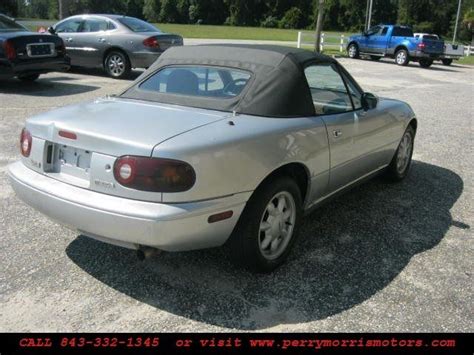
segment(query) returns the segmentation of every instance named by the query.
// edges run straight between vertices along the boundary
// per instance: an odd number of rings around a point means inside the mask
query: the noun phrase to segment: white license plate
[[[31,43],[33,44],[29,44],[25,47],[27,48],[27,53],[29,57],[50,57],[55,55],[55,47],[54,43]]]

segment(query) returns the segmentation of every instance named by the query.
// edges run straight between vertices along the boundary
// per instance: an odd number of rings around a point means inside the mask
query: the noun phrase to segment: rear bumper
[[[177,204],[164,204],[133,200],[99,193],[67,184],[31,170],[20,161],[9,165],[8,172],[11,184],[17,195],[25,202],[54,220],[84,235],[110,243],[130,248],[136,248],[140,245],[150,246],[169,251],[182,251],[223,245],[230,235],[251,193],[242,193],[219,199],[197,202]],[[233,216],[229,219],[209,224],[208,216],[228,210],[233,210]]]
[[[12,77],[20,75],[39,74],[57,71],[65,71],[69,70],[70,66],[70,61],[69,57],[63,57],[61,58],[47,58],[24,61],[19,62],[1,61],[0,64],[0,77],[5,78]]]
[[[146,51],[136,51],[138,52],[134,52],[130,53],[130,57],[131,65],[134,68],[147,68],[151,66],[159,57],[163,52],[163,51],[156,52]]]

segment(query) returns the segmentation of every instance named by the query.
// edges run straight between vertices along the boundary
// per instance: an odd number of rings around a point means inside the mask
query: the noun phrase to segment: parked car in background
[[[444,52],[444,41],[438,39],[424,38],[415,38],[412,29],[406,26],[392,25],[377,25],[360,34],[349,37],[347,49],[350,58],[357,58],[361,55],[367,55],[373,60],[378,60],[383,57],[395,58],[396,64],[404,66],[408,65],[409,61],[415,61],[419,62],[420,66],[426,68],[431,66],[434,60],[440,59]]]
[[[440,61],[441,60],[443,64],[448,66],[451,65],[453,60],[457,60],[464,56],[464,46],[459,44],[445,43],[444,52],[440,57]],[[419,33],[415,33],[414,36],[418,39],[429,39],[438,40],[441,38],[435,34]]]
[[[48,34],[40,34],[34,33],[12,19],[0,13],[0,79],[4,79],[14,77],[24,81],[35,81],[41,74],[54,71],[64,71],[69,69],[69,59],[66,55],[65,47],[61,38]]]
[[[234,260],[256,271],[270,271],[283,263],[296,239],[303,214],[320,205],[326,200],[364,180],[381,172],[394,181],[403,180],[409,172],[417,124],[414,112],[406,103],[392,99],[380,98],[363,90],[351,76],[335,59],[306,50],[276,46],[226,45],[175,47],[167,51],[121,95],[57,109],[28,119],[20,137],[22,159],[8,167],[12,185],[19,197],[43,213],[86,236],[139,251],[141,256],[156,248],[168,251],[179,251],[227,245]]]
[[[67,53],[71,58],[72,66],[91,67],[103,67],[108,75],[114,78],[123,78],[128,76],[132,68],[148,68],[167,48],[183,45],[183,39],[180,35],[164,33],[151,24],[136,18],[118,15],[101,15],[92,14],[73,16],[65,19],[50,27],[49,31],[58,35],[65,41]]]

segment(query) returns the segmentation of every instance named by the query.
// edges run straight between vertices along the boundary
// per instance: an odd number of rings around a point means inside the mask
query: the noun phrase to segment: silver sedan
[[[71,64],[75,66],[88,67],[103,67],[109,76],[116,78],[123,78],[129,75],[131,68],[147,68],[169,47],[183,45],[183,39],[180,35],[164,33],[151,24],[136,18],[118,15],[97,15],[92,14],[73,16],[63,20],[49,28],[50,32],[59,35],[63,40],[66,46],[66,50],[71,59]]]
[[[86,236],[136,250],[142,257],[156,250],[181,251],[226,245],[234,260],[255,271],[270,271],[283,263],[295,242],[303,215],[330,198],[379,173],[394,181],[401,181],[409,172],[417,124],[414,112],[406,103],[365,92],[336,60],[304,50],[273,46],[216,45],[208,46],[176,47],[167,51],[141,76],[120,95],[58,109],[28,119],[20,137],[22,160],[9,166],[10,180],[18,196],[43,213]]]

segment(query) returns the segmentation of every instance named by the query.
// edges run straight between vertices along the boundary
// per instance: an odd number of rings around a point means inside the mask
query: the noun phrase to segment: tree
[[[318,0],[318,10],[316,27],[315,34],[315,45],[314,50],[318,53],[320,52],[320,48],[321,36],[323,22],[324,0]]]
[[[159,0],[144,0],[143,15],[145,19],[151,22],[158,22],[161,6],[161,1]]]
[[[471,35],[471,45],[474,45],[474,9],[472,8],[466,12],[463,17],[463,24]]]

